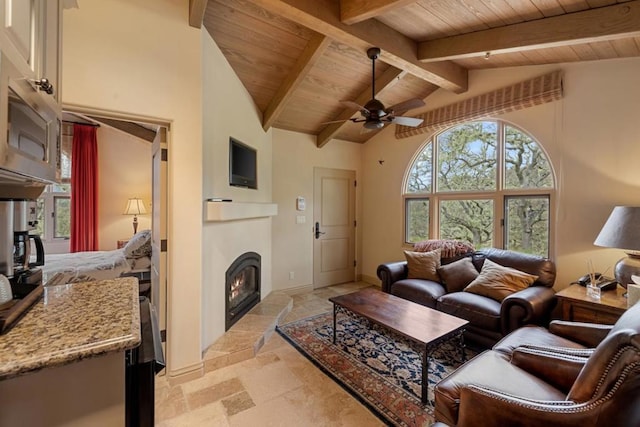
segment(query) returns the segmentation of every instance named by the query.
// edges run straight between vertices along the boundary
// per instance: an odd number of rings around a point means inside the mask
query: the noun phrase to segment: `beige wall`
[[[556,69],[564,70],[564,100],[504,115],[500,117],[522,128],[536,138],[547,152],[554,168],[559,189],[553,214],[556,222],[555,254],[558,270],[556,289],[560,289],[586,271],[586,260],[591,258],[597,270],[605,270],[623,255],[622,250],[595,248],[593,242],[613,207],[621,204],[640,205],[640,168],[636,165],[640,154],[640,85],[636,84],[640,71],[640,59],[619,60],[480,71],[470,72],[470,91],[462,95],[454,95],[441,90],[428,99],[428,109],[454,102]],[[396,140],[392,129],[387,129],[364,145],[363,165],[364,255],[363,274],[375,276],[376,267],[382,262],[402,259],[402,180],[412,156],[427,139],[428,135]],[[376,163],[377,159],[385,159],[383,166]]]
[[[123,215],[128,199],[134,197],[142,198],[148,213],[138,216],[138,231],[151,228],[151,219],[150,210],[152,182],[151,171],[151,143],[106,126],[101,126],[97,132],[98,147],[99,223],[99,250],[112,250],[116,248],[117,240],[130,238],[133,234],[132,216]]]
[[[235,202],[272,202],[272,153],[271,132],[264,133],[261,124],[261,116],[253,101],[208,33],[202,31],[203,51],[203,159],[203,199],[214,197],[230,198]],[[203,326],[202,350],[204,350],[225,332],[225,273],[230,264],[240,255],[251,250],[261,255],[261,290],[263,299],[272,291],[271,218],[258,218],[221,222],[205,222],[202,230],[203,258],[202,322]],[[230,135],[257,150],[258,190],[229,186],[229,155],[228,146]]]
[[[62,94],[64,103],[98,108],[106,110],[160,118],[171,122],[169,139],[168,192],[168,320],[166,356],[169,376],[201,367],[201,306],[202,262],[201,251],[202,211],[202,116],[201,63],[202,51],[200,30],[188,26],[188,0],[81,0],[79,9],[65,10],[63,18],[63,87]]]
[[[356,171],[356,179],[360,181],[362,168],[361,159],[362,145],[338,140],[333,140],[319,150],[316,145],[314,136],[289,131],[273,129],[273,201],[279,205],[279,215],[273,219],[273,279],[274,289],[282,290],[306,287],[313,284],[313,209],[314,167],[320,167],[351,170]],[[360,186],[356,190],[356,218],[359,224],[362,216]],[[306,199],[306,211],[296,211],[296,199],[299,195]],[[360,236],[362,228],[358,227],[356,240],[357,260],[361,260]],[[305,216],[305,224],[296,224],[296,216]],[[294,278],[290,279],[289,272],[293,272]]]

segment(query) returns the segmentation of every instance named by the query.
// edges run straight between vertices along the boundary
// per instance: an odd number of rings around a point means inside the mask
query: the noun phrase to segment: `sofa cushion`
[[[439,282],[440,278],[437,272],[437,269],[440,265],[441,249],[437,249],[427,252],[421,252],[403,251],[407,260],[408,270],[408,279],[424,279]]]
[[[446,292],[443,286],[437,282],[420,279],[403,279],[392,284],[391,290],[391,294],[402,298],[431,308],[435,308],[437,299]]]
[[[508,250],[493,248],[486,248],[475,252],[473,256],[477,269],[480,270],[484,259],[489,259],[494,262],[503,266],[509,267],[534,275],[539,276],[532,286],[538,286],[553,287],[555,281],[556,269],[554,262],[547,258],[529,254]]]
[[[463,291],[482,295],[500,302],[509,295],[530,286],[539,277],[508,267],[502,266],[488,259],[486,259],[477,278],[472,281]]]
[[[446,265],[441,265],[437,270],[443,284],[449,293],[461,291],[475,279],[479,274],[472,261],[471,257],[465,257]]]
[[[498,383],[502,393],[520,396],[524,399],[558,401],[564,400],[566,395],[561,391],[551,385],[510,363],[507,357],[495,351],[485,351],[439,382],[434,390],[435,404],[435,418],[451,425],[457,425],[460,402],[461,390],[471,384],[478,387],[494,389]],[[488,425],[478,420],[477,425]]]
[[[501,331],[501,323],[500,318],[501,308],[501,304],[494,300],[476,294],[465,292],[456,292],[443,295],[438,299],[436,307],[439,311],[467,320],[476,327],[492,331]]]

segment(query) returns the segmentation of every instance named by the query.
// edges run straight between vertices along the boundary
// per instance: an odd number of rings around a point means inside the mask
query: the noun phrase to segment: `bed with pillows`
[[[406,260],[382,264],[378,268],[377,273],[382,282],[382,291],[464,319],[470,322],[465,332],[465,339],[477,346],[489,348],[509,332],[527,324],[545,325],[549,322],[551,313],[556,303],[555,293],[553,288],[556,272],[555,264],[547,258],[506,250],[492,248],[475,251],[472,246],[455,241],[431,240],[414,245],[414,251],[405,251]]]
[[[143,230],[134,235],[123,248],[109,251],[95,251],[60,254],[46,254],[45,259],[45,264],[42,268],[45,286],[50,286],[69,283],[112,279],[120,277],[133,276],[140,278],[149,277],[151,266],[151,230]]]

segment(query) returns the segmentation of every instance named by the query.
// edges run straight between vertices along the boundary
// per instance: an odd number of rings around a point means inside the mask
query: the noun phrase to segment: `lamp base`
[[[624,288],[627,289],[627,285],[633,282],[630,275],[640,275],[640,256],[633,254],[627,254],[630,255],[621,259],[616,263],[614,273],[616,281]]]

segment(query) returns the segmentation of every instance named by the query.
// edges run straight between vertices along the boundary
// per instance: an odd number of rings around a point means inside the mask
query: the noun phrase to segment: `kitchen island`
[[[43,296],[12,329],[0,337],[0,426],[9,425],[67,426],[84,425],[124,425],[125,379],[125,351],[140,345],[140,317],[137,278],[122,278],[117,279],[45,287]]]

